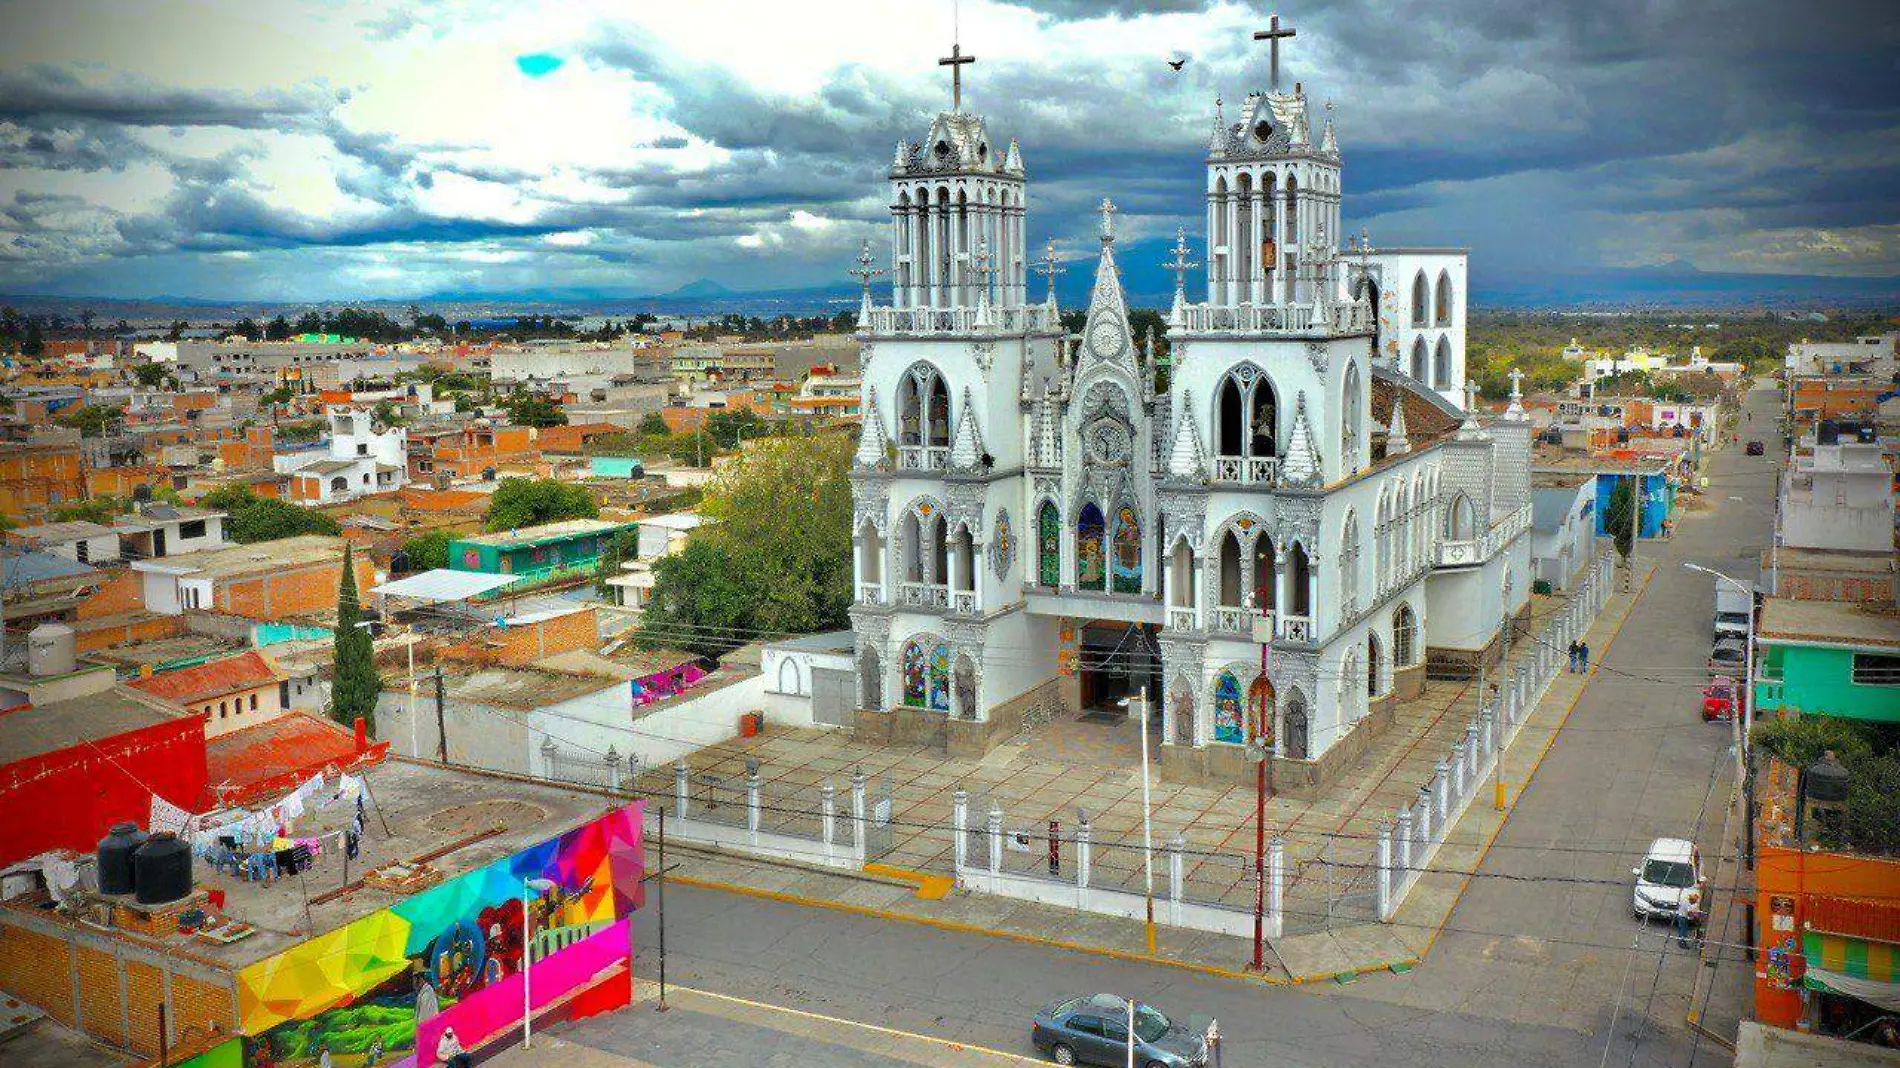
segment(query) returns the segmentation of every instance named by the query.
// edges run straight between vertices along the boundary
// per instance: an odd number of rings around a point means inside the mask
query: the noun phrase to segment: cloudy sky
[[[861,238],[884,236],[884,171],[898,137],[920,137],[949,94],[936,60],[951,41],[951,0],[308,0],[0,0],[0,291],[248,299],[408,298],[443,292],[656,293],[705,276],[740,290],[838,282]],[[1900,5],[1891,0],[1808,0],[1332,0],[1281,11],[1299,30],[1283,60],[1287,78],[1338,104],[1350,228],[1369,227],[1375,242],[1468,245],[1477,278],[1687,260],[1705,270],[1855,275],[1900,274]],[[1030,236],[1087,245],[1090,204],[1110,195],[1135,237],[1200,226],[1200,156],[1215,96],[1234,100],[1266,83],[1265,52],[1247,38],[1267,8],[1209,0],[964,0],[960,16],[971,103],[998,136],[1020,138],[1031,179]],[[1175,50],[1193,57],[1177,75],[1163,61]]]

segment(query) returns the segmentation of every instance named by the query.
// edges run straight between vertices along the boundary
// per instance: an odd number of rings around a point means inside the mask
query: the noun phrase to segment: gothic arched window
[[[1112,533],[1112,548],[1110,564],[1112,591],[1119,593],[1141,593],[1143,580],[1142,563],[1142,527],[1136,507],[1132,502],[1124,502],[1115,509]]]
[[[1349,466],[1356,468],[1363,428],[1362,419],[1363,398],[1361,378],[1356,362],[1347,365],[1342,396],[1342,412],[1341,431],[1342,455],[1349,460]]]
[[[1217,393],[1216,422],[1216,447],[1218,456],[1267,458],[1277,455],[1277,400],[1272,384],[1266,375],[1249,366],[1242,371],[1226,375]]]
[[[1219,604],[1224,607],[1240,607],[1242,602],[1242,571],[1241,550],[1237,534],[1230,530],[1221,538],[1218,561],[1219,571]]]
[[[1433,362],[1434,367],[1432,385],[1438,389],[1448,389],[1452,386],[1453,359],[1449,337],[1442,334],[1438,339]]]
[[[1368,666],[1367,673],[1367,693],[1369,697],[1377,697],[1384,691],[1382,683],[1381,646],[1377,633],[1368,632],[1367,645]]]
[[[1416,617],[1410,605],[1403,605],[1394,613],[1392,628],[1392,638],[1394,666],[1404,668],[1412,666],[1416,659],[1417,641],[1417,626]]]
[[[1237,744],[1244,742],[1244,721],[1243,694],[1237,678],[1231,670],[1225,670],[1217,678],[1213,693],[1213,725],[1214,741]]]
[[[1037,580],[1039,585],[1053,589],[1060,585],[1061,567],[1061,521],[1058,510],[1053,502],[1045,501],[1039,508],[1037,516]]]
[[[1430,369],[1429,364],[1430,356],[1427,344],[1423,336],[1415,337],[1411,352],[1410,369],[1411,376],[1420,383],[1428,383],[1430,379]]]
[[[1435,297],[1435,324],[1442,327],[1451,325],[1453,304],[1453,293],[1448,272],[1442,270],[1437,278]]]
[[[1261,611],[1273,611],[1277,603],[1275,558],[1274,547],[1270,537],[1262,532],[1255,541],[1253,560],[1254,607]]]
[[[1312,613],[1310,570],[1310,560],[1303,545],[1295,543],[1288,553],[1289,601],[1289,614],[1298,617],[1310,617]]]
[[[1357,610],[1360,585],[1360,564],[1361,558],[1360,531],[1356,512],[1348,511],[1342,527],[1341,546],[1341,612],[1348,616]]]
[[[1077,519],[1076,551],[1077,589],[1106,591],[1107,555],[1105,517],[1098,506],[1091,502],[1084,505]]]
[[[941,374],[930,365],[919,365],[906,372],[898,385],[898,443],[903,446],[948,446],[951,432],[949,388]]]
[[[948,645],[932,637],[921,636],[908,641],[903,648],[902,666],[904,685],[904,703],[909,706],[947,712],[950,708],[950,658]]]
[[[1460,492],[1447,503],[1444,518],[1444,535],[1448,540],[1457,541],[1469,540],[1477,537],[1475,508],[1471,499],[1467,494]]]
[[[1422,270],[1415,274],[1412,289],[1411,312],[1412,326],[1417,327],[1425,327],[1430,323],[1428,283]]]

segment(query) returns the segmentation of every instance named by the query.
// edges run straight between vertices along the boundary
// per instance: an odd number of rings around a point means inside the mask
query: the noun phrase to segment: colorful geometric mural
[[[515,1020],[519,1021],[521,963],[527,958],[537,1004],[570,994],[628,952],[626,919],[644,902],[642,843],[643,802],[634,802],[595,821],[443,883],[246,968],[238,974],[239,1008],[247,1065],[319,1065],[327,1052],[332,1068],[354,1068],[396,1062],[417,1050],[418,1027],[424,1029],[423,1053],[433,1052],[433,1035],[451,1020],[463,1044],[472,1049],[493,1034],[491,1013],[473,1011],[494,999],[479,997],[489,987],[513,980]]]

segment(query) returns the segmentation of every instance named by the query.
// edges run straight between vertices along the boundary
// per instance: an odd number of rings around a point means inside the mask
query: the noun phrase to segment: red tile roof
[[[328,721],[304,713],[290,712],[273,720],[226,734],[206,743],[207,788],[212,804],[242,804],[289,790],[318,771],[333,772],[380,763],[387,754],[388,742],[366,743],[360,749],[352,733]]]
[[[235,656],[218,659],[194,666],[160,672],[149,677],[132,680],[128,685],[156,696],[181,703],[189,703],[274,684],[285,677],[262,653],[252,650]]]
[[[1810,929],[1825,933],[1892,943],[1900,943],[1900,906],[1885,901],[1818,895],[1809,895],[1805,904],[1804,922]]]

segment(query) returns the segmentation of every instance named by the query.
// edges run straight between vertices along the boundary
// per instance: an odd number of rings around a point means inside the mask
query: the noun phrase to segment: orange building
[[[271,467],[274,453],[274,429],[269,424],[245,428],[243,439],[219,443],[219,457],[226,470],[232,471]]]
[[[535,440],[541,452],[577,454],[583,451],[588,440],[601,436],[626,433],[626,428],[608,423],[569,424],[540,429]]]
[[[1755,1018],[1766,1024],[1833,1033],[1866,1013],[1868,1005],[1900,996],[1900,858],[1800,849],[1792,828],[1797,791],[1796,768],[1770,757],[1765,773],[1758,776],[1761,810],[1757,825]]]
[[[1790,383],[1789,410],[1796,418],[1797,425],[1804,425],[1811,419],[1869,416],[1877,409],[1879,396],[1885,387],[1876,380],[1864,377],[1798,376]]]
[[[478,478],[488,468],[531,460],[538,455],[533,428],[511,426],[495,427],[489,421],[478,419],[464,426],[416,429],[408,433],[409,478],[413,481],[428,482],[441,472],[453,478]]]
[[[80,446],[75,443],[14,445],[0,451],[0,514],[16,519],[41,518],[54,506],[85,500],[88,490]]]

